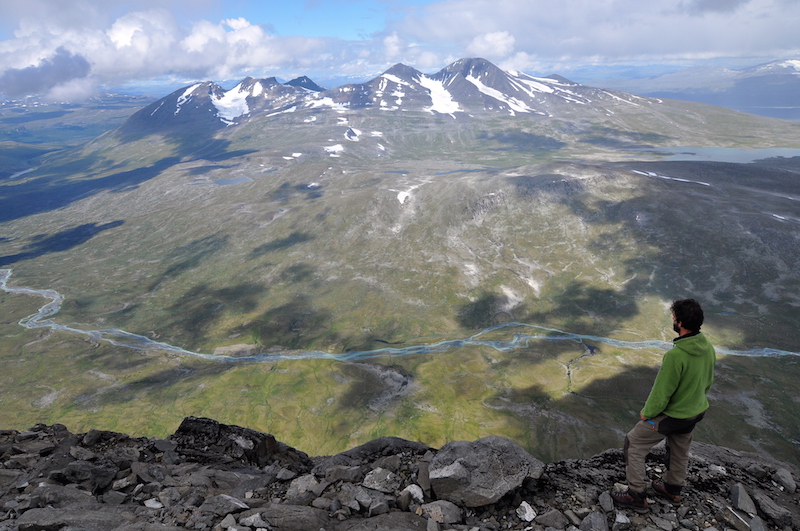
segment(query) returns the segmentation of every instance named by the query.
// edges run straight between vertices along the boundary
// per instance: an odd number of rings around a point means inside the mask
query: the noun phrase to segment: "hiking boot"
[[[610,492],[612,499],[618,504],[622,506],[629,507],[640,513],[644,513],[648,511],[648,504],[647,499],[644,493],[640,494],[635,493],[629,489],[625,491]]]
[[[681,495],[678,493],[673,493],[669,491],[674,489],[675,487],[669,486],[660,480],[653,480],[652,483],[652,487],[655,492],[659,495],[665,498],[672,503],[677,504],[681,502]],[[678,489],[679,493],[680,491],[679,487]]]

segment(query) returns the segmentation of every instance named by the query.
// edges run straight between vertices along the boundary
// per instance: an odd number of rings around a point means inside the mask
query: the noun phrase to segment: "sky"
[[[56,101],[78,100],[105,91],[145,93],[159,97],[193,81],[212,80],[228,88],[245,77],[276,77],[283,82],[305,74],[325,88],[372,79],[398,62],[426,73],[434,73],[461,57],[484,57],[505,70],[518,70],[534,75],[559,74],[582,83],[594,78],[643,77],[698,66],[744,67],[775,60],[800,59],[800,0],[225,0],[0,0],[0,94],[7,99],[39,94]]]

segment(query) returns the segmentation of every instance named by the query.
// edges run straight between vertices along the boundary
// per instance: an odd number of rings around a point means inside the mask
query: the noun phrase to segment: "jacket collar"
[[[699,330],[696,332],[691,332],[673,339],[673,343],[679,340],[695,336],[700,334]]]

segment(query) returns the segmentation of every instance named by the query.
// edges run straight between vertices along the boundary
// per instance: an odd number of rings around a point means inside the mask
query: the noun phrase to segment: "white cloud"
[[[390,61],[399,57],[404,49],[404,44],[395,31],[392,34],[387,36],[383,39],[383,43],[386,56]]]
[[[722,57],[769,57],[780,59],[800,57],[800,43],[795,36],[800,25],[800,3],[796,0],[663,0],[656,2],[631,0],[445,0],[392,12],[383,30],[357,41],[328,38],[278,35],[270,31],[270,21],[240,17],[211,19],[210,13],[218,13],[219,0],[129,0],[125,2],[90,0],[0,0],[1,29],[13,23],[13,32],[0,42],[0,80],[36,81],[59,53],[85,60],[91,71],[78,75],[72,70],[38,88],[46,91],[65,84],[85,87],[90,82],[119,85],[142,79],[163,78],[233,80],[249,75],[265,77],[376,75],[398,61],[430,74],[461,57],[483,56],[504,68],[549,74],[579,64],[694,62]],[[134,6],[130,12],[120,11],[125,6]],[[304,9],[314,10],[313,2]]]
[[[252,25],[243,17],[239,17],[234,19],[227,19],[222,22],[224,25],[234,30],[244,30]]]
[[[73,79],[57,85],[48,90],[44,96],[47,100],[56,102],[73,101],[81,101],[97,94],[97,87],[95,81],[89,78],[83,78],[81,79]]]
[[[706,57],[785,55],[797,54],[800,49],[796,36],[800,21],[800,4],[795,0],[664,0],[657,2],[643,2],[639,0],[570,0],[451,0],[430,5],[408,15],[390,29],[423,46],[442,48],[442,43],[449,43],[464,52],[491,47],[494,41],[506,54],[505,61],[520,52],[553,63],[565,60],[576,62],[595,61],[673,60]]]
[[[515,39],[513,35],[506,31],[498,31],[481,34],[475,37],[466,49],[467,54],[471,56],[476,56],[490,59],[495,58],[504,58],[510,55],[514,51]]]

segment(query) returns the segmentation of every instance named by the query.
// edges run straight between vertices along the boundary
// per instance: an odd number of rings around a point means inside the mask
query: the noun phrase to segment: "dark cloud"
[[[681,4],[684,10],[690,13],[697,14],[712,12],[723,13],[735,11],[739,6],[749,3],[749,0],[690,0]]]
[[[91,70],[91,64],[81,55],[72,53],[63,47],[59,47],[53,56],[45,59],[37,66],[32,66],[20,69],[7,69],[0,77],[0,92],[12,97],[46,92],[54,87],[74,79],[85,78]]]

